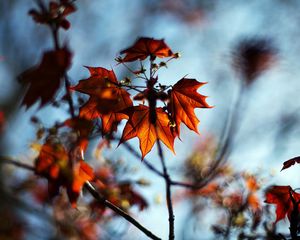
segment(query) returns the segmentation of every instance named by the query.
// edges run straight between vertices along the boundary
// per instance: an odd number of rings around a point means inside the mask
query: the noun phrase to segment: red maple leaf
[[[47,103],[51,101],[54,96],[60,85],[61,80],[64,75],[66,71],[70,66],[71,62],[71,53],[67,48],[63,48],[58,50],[50,51],[44,53],[41,63],[37,66],[31,68],[22,73],[19,77],[20,82],[29,86],[21,105],[24,105],[28,108],[34,104],[38,99],[41,99],[41,107]]]
[[[280,221],[280,220],[285,218],[287,214],[289,220],[291,220],[291,215],[293,211],[294,207],[294,204],[292,198],[293,198],[296,203],[299,203],[300,199],[300,194],[295,192],[290,186],[271,186],[271,187],[267,189],[265,194],[266,198],[265,202],[271,204],[275,204],[276,206],[276,222]],[[300,209],[298,205],[299,211]]]
[[[177,82],[169,93],[170,95],[170,101],[168,105],[168,108],[172,118],[175,122],[176,126],[176,129],[179,135],[180,129],[180,125],[182,121],[189,129],[190,129],[198,133],[197,124],[198,126],[199,121],[194,112],[194,108],[210,108],[206,101],[207,97],[197,93],[197,89],[205,84],[198,81],[194,79],[183,78]]]
[[[153,39],[154,38],[140,37],[134,44],[134,45],[122,51],[121,50],[121,54],[126,54],[124,58],[119,61],[124,62],[129,62],[134,61],[139,59],[142,60],[146,59],[149,55],[152,60],[156,57],[162,58],[165,57],[170,57],[174,56],[173,52],[171,50],[168,46],[164,41],[163,39],[159,40]]]
[[[125,90],[118,86],[118,82],[114,73],[113,70],[108,70],[104,68],[96,68],[88,67],[91,75],[89,79],[82,80],[74,87],[71,89],[90,95],[90,99],[81,107],[80,112],[80,117],[90,119],[100,118],[102,123],[102,133],[107,134],[117,130],[117,126],[122,119],[126,119],[128,118],[126,114],[119,112],[128,107],[132,106],[132,102],[130,98],[130,94]]]
[[[164,112],[162,108],[156,108],[156,124],[151,123],[150,118],[150,108],[144,105],[140,105],[129,108],[123,111],[130,117],[126,124],[120,141],[120,144],[126,141],[135,137],[138,137],[140,142],[140,148],[142,155],[142,160],[146,154],[150,152],[155,142],[159,139],[174,153],[174,141],[176,134],[172,130],[170,126],[170,122],[167,113]]]
[[[92,168],[86,163],[82,160],[75,162],[70,159],[69,155],[64,146],[59,143],[55,143],[48,140],[42,147],[39,155],[35,163],[35,170],[38,175],[42,175],[48,179],[48,189],[50,197],[53,197],[57,195],[61,186],[66,188],[69,199],[73,207],[75,207],[77,199],[83,186],[86,181],[92,180],[94,176]]]
[[[112,90],[113,91],[116,87],[118,83],[117,79],[113,70],[109,70],[101,67],[92,67],[84,66],[89,70],[90,76],[90,77],[86,79],[80,80],[78,84],[75,86],[71,87],[72,90],[75,90],[82,93],[92,95],[99,95],[105,97],[105,94],[109,95],[107,91],[104,95],[103,90]]]

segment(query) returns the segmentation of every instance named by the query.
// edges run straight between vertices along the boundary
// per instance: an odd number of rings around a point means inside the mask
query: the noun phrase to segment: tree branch
[[[175,239],[174,228],[174,220],[175,220],[172,203],[171,191],[171,187],[172,183],[169,175],[167,169],[165,162],[163,153],[160,141],[157,139],[158,152],[160,157],[161,162],[163,169],[165,182],[166,184],[166,197],[168,210],[169,218],[169,240],[171,240]]]
[[[159,240],[160,238],[155,235],[150,231],[146,228],[144,227],[137,221],[125,212],[120,208],[110,202],[101,196],[95,189],[91,184],[91,183],[87,181],[84,186],[86,190],[88,190],[90,193],[95,199],[103,204],[121,216],[136,227],[151,239]]]
[[[85,189],[99,202],[109,208],[116,213],[121,216],[141,231],[150,238],[156,240],[161,240],[161,238],[160,238],[153,234],[153,233],[143,226],[136,220],[127,213],[123,211],[123,210],[107,200],[98,193],[95,189],[90,182],[87,181],[84,186]],[[23,168],[24,169],[35,172],[35,168],[27,164],[16,161],[8,157],[5,157],[1,156],[0,159],[0,163],[8,164]]]

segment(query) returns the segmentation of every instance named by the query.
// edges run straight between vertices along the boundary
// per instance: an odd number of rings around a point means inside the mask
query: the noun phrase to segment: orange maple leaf
[[[156,57],[162,58],[165,57],[170,57],[174,56],[173,52],[171,50],[168,46],[164,41],[163,39],[159,40],[153,39],[154,38],[140,37],[134,44],[134,45],[122,51],[121,50],[121,54],[126,54],[124,58],[119,61],[124,62],[129,62],[134,61],[139,59],[142,60],[146,59],[149,55],[153,60]]]
[[[101,94],[99,95],[104,97],[105,97],[105,93],[104,96],[103,96],[101,92],[108,89],[112,88],[114,89],[118,83],[117,79],[113,70],[109,70],[101,67],[92,67],[84,66],[89,70],[90,74],[90,77],[86,79],[80,80],[78,84],[75,86],[71,87],[72,90],[75,90],[79,92],[91,95],[96,95]]]
[[[144,105],[140,105],[129,108],[124,111],[129,117],[129,119],[126,124],[119,144],[124,142],[135,137],[138,137],[140,142],[140,148],[142,155],[142,160],[146,154],[150,152],[155,142],[159,139],[174,153],[174,140],[176,136],[175,132],[171,130],[170,123],[167,113],[164,112],[162,108],[156,108],[156,124],[151,123],[150,118],[150,108]]]
[[[82,188],[84,185],[86,181],[92,181],[94,177],[94,173],[92,168],[87,163],[82,160],[78,161],[73,167],[72,171],[72,177],[73,177],[71,181],[68,181],[68,183],[66,186],[69,199],[73,207],[76,207],[76,203]]]
[[[126,119],[128,118],[126,114],[119,112],[128,107],[132,106],[132,101],[130,98],[130,94],[125,90],[119,87],[118,86],[118,82],[115,75],[113,70],[108,70],[104,68],[99,67],[95,68],[91,67],[87,67],[90,72],[91,76],[90,78],[81,81],[74,87],[72,89],[91,96],[89,100],[81,107],[80,112],[80,117],[90,119],[100,118],[102,123],[102,133],[107,134],[117,130],[117,126],[122,119]]]
[[[75,207],[77,199],[83,186],[86,181],[90,181],[94,178],[93,169],[86,163],[82,160],[75,162],[70,159],[68,153],[64,147],[59,143],[55,143],[48,140],[42,147],[39,155],[35,163],[35,170],[38,175],[42,175],[48,179],[48,189],[50,197],[53,197],[57,195],[61,186],[66,188],[69,199],[73,207]]]
[[[22,73],[19,77],[21,83],[29,85],[28,89],[22,102],[22,105],[24,105],[28,108],[34,104],[40,97],[41,101],[41,107],[47,103],[51,101],[54,96],[60,85],[61,80],[64,75],[66,71],[70,66],[71,62],[71,54],[67,47],[59,50],[53,51],[49,51],[44,53],[41,63],[37,66],[31,68]]]
[[[276,222],[280,221],[280,220],[285,218],[287,214],[289,220],[291,220],[291,215],[293,211],[294,207],[294,204],[292,200],[293,197],[296,202],[300,202],[300,194],[295,192],[290,186],[272,186],[266,190],[266,195],[265,193],[266,198],[265,202],[271,204],[276,204]],[[298,205],[299,211],[300,209]]]
[[[205,84],[194,79],[183,78],[177,82],[169,93],[170,95],[170,101],[168,105],[168,108],[172,118],[175,122],[177,131],[179,136],[181,121],[190,129],[198,133],[197,124],[198,126],[199,121],[194,112],[194,108],[212,108],[206,102],[207,97],[197,93],[197,89]]]

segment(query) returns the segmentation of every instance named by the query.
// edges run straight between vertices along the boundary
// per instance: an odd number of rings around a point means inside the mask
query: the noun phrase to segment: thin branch
[[[127,213],[123,211],[123,210],[107,200],[99,194],[91,184],[91,183],[87,181],[84,186],[85,189],[99,202],[112,210],[116,213],[121,216],[136,227],[146,235],[150,238],[156,240],[161,240],[161,238],[160,238],[153,234],[153,233],[143,226],[136,220]],[[0,163],[9,164],[13,165],[17,167],[20,167],[27,170],[35,172],[35,168],[27,164],[22,163],[14,160],[8,157],[4,157],[2,155],[0,158]]]
[[[152,239],[159,240],[160,238],[155,235],[150,231],[146,228],[142,226],[142,225],[129,215],[120,208],[116,206],[101,196],[89,182],[86,182],[85,185],[85,189],[89,191],[90,193],[95,199],[103,204],[124,218],[129,222],[139,229],[141,231],[150,238]]]
[[[0,163],[8,164],[13,165],[17,167],[18,167],[31,171],[35,172],[35,168],[34,167],[24,163],[22,163],[18,161],[12,159],[12,158],[4,156],[1,156],[0,159]]]
[[[172,203],[171,190],[171,180],[169,175],[167,169],[165,162],[163,153],[160,141],[157,138],[157,143],[158,151],[162,165],[164,174],[164,177],[166,185],[166,197],[168,210],[169,218],[169,240],[171,240],[175,239],[174,228],[174,220],[175,220]]]

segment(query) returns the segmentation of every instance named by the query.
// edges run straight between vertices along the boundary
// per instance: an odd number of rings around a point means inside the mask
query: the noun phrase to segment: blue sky
[[[170,63],[167,69],[161,71],[160,79],[167,84],[173,84],[185,75],[207,83],[199,92],[209,96],[208,103],[215,106],[212,110],[203,109],[195,111],[201,120],[199,127],[202,136],[191,133],[184,126],[182,130],[182,142],[177,141],[175,145],[176,156],[166,153],[171,173],[176,174],[183,160],[191,150],[191,143],[195,143],[206,133],[217,133],[224,122],[224,113],[228,110],[237,90],[239,81],[231,66],[232,49],[242,38],[265,37],[271,39],[278,50],[278,59],[274,67],[259,77],[245,96],[246,104],[242,111],[242,121],[234,143],[234,148],[230,160],[237,169],[268,172],[276,171],[276,176],[273,181],[281,185],[291,184],[294,188],[300,186],[297,166],[284,173],[280,173],[282,162],[300,154],[299,147],[300,120],[299,115],[300,65],[299,16],[300,1],[265,0],[243,1],[232,0],[226,1],[215,1],[210,5],[207,0],[202,2],[203,17],[191,23],[184,22],[179,16],[166,11],[152,10],[159,6],[159,1],[121,0],[100,1],[96,0],[77,0],[78,11],[69,18],[73,28],[61,35],[74,52],[73,64],[69,74],[73,84],[89,75],[82,65],[114,68],[119,78],[123,76],[122,66],[116,66],[114,60],[119,51],[129,46],[140,36],[146,36],[164,39],[174,52],[180,52],[183,57]],[[37,26],[26,13],[33,4],[33,0],[17,1],[12,8],[1,3],[10,10],[2,14],[0,26],[0,33],[11,41],[0,43],[0,55],[4,57],[4,61],[0,62],[0,102],[6,102],[9,97],[17,93],[16,75],[38,61],[43,51],[52,47],[50,35],[42,26]],[[27,155],[28,143],[34,140],[34,128],[28,120],[32,114],[37,114],[49,126],[54,120],[64,120],[66,116],[64,112],[48,107],[39,111],[35,105],[28,111],[18,110],[10,117],[5,134],[7,153],[17,156]],[[163,202],[138,215],[138,219],[160,236],[167,237],[167,224],[167,219],[160,216],[168,216]],[[124,155],[125,150],[120,147],[115,152],[107,154],[116,157],[121,155],[133,165],[140,168],[139,174],[149,177],[153,185],[148,189],[143,189],[150,202],[158,195],[164,196],[164,183],[145,169],[139,161],[132,161],[130,156]],[[179,232],[188,205],[175,205],[176,227]],[[291,131],[278,135],[278,132],[290,117],[296,118]],[[159,164],[155,151],[148,156],[155,164]],[[137,140],[131,141],[137,146]],[[135,230],[130,227],[130,232]]]

